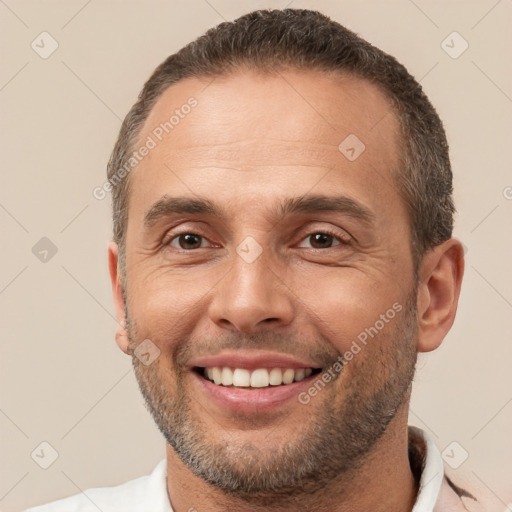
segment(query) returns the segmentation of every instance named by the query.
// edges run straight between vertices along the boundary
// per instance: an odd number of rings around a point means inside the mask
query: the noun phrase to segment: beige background
[[[455,460],[466,450],[470,457],[452,473],[455,480],[486,489],[496,510],[503,511],[512,499],[512,281],[510,267],[512,259],[512,179],[510,149],[512,117],[512,75],[510,68],[512,2],[508,0],[452,1],[245,1],[211,0],[126,2],[91,0],[53,2],[0,0],[2,63],[0,72],[1,154],[0,220],[2,231],[0,306],[2,312],[0,376],[0,511],[7,512],[70,495],[90,487],[113,485],[149,472],[164,455],[164,441],[144,407],[128,359],[115,345],[113,309],[106,263],[106,247],[111,233],[109,197],[101,202],[93,197],[92,190],[105,182],[105,166],[122,120],[151,71],[167,56],[215,24],[260,7],[316,7],[400,59],[421,82],[445,122],[451,146],[458,211],[455,234],[467,246],[467,268],[458,319],[439,351],[420,358],[409,421],[429,431],[442,451],[456,440],[447,453]],[[42,59],[30,46],[42,31],[48,31],[60,46],[48,59]],[[51,444],[60,456],[46,471],[30,457],[43,440]],[[470,46],[457,60],[449,56],[440,44],[456,30]],[[59,251],[42,263],[31,250],[42,237],[48,237]],[[447,42],[457,50],[463,42],[452,37]]]

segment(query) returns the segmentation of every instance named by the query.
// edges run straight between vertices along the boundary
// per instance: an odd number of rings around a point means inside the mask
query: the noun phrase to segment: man
[[[437,349],[454,321],[464,268],[462,245],[452,237],[452,177],[443,125],[416,80],[394,59],[316,11],[289,10],[257,11],[216,27],[159,65],[124,121],[107,170],[113,197],[114,238],[108,252],[118,323],[116,342],[131,358],[146,405],[167,442],[166,457],[150,475],[113,488],[93,489],[32,511],[296,511],[436,512],[481,509],[476,499],[444,476],[441,454],[424,431],[406,425],[417,353]]]

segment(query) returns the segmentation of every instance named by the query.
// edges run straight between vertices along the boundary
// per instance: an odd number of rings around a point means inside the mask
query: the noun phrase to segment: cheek
[[[322,278],[310,279],[308,283],[296,284],[297,289],[301,290],[299,297],[304,306],[304,311],[319,332],[331,342],[339,352],[343,353],[350,350],[357,351],[352,343],[357,342],[362,348],[375,344],[380,340],[384,341],[388,333],[399,317],[399,310],[404,310],[400,301],[400,293],[389,283],[377,282],[369,278],[363,273],[356,269],[339,269]]]
[[[197,323],[201,315],[201,302],[211,287],[206,279],[196,278],[192,279],[188,277],[172,275],[168,272],[155,272],[150,276],[145,275],[138,278],[129,291],[129,312],[135,323],[138,341],[148,338],[162,347],[175,344],[181,339],[185,339]]]

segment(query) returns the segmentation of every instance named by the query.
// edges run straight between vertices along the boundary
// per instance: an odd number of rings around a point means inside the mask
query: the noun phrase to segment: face
[[[416,357],[415,289],[408,217],[392,177],[399,163],[399,126],[387,99],[372,85],[354,77],[330,77],[319,72],[284,71],[270,76],[247,71],[212,80],[186,79],[169,88],[158,101],[141,132],[140,145],[150,138],[157,143],[132,172],[126,242],[125,304],[131,350],[148,338],[160,353],[150,365],[133,356],[136,375],[149,409],[168,443],[192,472],[219,488],[243,497],[279,496],[297,488],[315,490],[341,474],[353,472],[369,457],[391,419],[406,408]],[[179,109],[179,119],[167,133],[160,127]]]

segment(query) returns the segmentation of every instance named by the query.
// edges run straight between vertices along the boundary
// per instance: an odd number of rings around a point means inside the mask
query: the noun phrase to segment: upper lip
[[[254,370],[260,368],[290,368],[294,369],[303,368],[320,368],[323,366],[314,362],[301,360],[289,355],[272,352],[245,352],[238,351],[234,352],[226,352],[213,356],[208,356],[195,359],[190,364],[191,367],[219,367],[242,368],[250,370]]]

